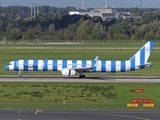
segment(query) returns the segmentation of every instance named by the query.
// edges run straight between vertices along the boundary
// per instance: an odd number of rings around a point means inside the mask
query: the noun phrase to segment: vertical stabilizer
[[[148,60],[152,50],[153,46],[154,46],[154,42],[147,42],[134,56],[130,59],[131,63],[134,63],[136,65],[142,65],[146,64]]]

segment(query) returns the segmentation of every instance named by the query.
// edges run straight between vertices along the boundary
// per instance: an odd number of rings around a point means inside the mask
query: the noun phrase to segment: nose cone
[[[5,70],[9,70],[9,65],[6,65],[5,68]]]
[[[154,66],[152,65],[154,64],[150,64],[150,67]]]

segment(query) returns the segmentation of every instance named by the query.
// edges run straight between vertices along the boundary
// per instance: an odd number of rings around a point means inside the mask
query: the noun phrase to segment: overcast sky
[[[31,3],[39,3],[41,5],[46,5],[58,7],[63,7],[72,6],[77,8],[81,8],[82,4],[82,0],[0,0],[0,5],[3,6],[19,5],[19,6],[23,5],[21,6],[31,6]],[[140,5],[140,0],[108,0],[108,3],[109,7],[119,7],[120,9],[121,5],[123,7],[139,7]],[[85,2],[85,9],[89,7],[94,8],[96,8],[105,7],[106,3],[106,0],[84,0]],[[145,8],[160,8],[160,0],[142,0],[143,2],[142,7]]]

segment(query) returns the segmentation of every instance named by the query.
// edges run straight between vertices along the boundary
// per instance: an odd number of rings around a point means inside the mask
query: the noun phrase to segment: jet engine
[[[64,76],[73,76],[77,75],[77,72],[74,70],[64,69],[61,71],[63,77]]]

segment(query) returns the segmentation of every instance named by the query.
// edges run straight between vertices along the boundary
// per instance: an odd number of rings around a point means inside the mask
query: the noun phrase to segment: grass
[[[37,84],[37,83],[12,83],[1,83],[0,88],[0,101],[3,102],[54,102],[56,103],[64,101],[62,100],[67,100],[70,102],[80,102],[84,103],[91,102],[111,102],[115,100],[116,98],[115,88],[112,88],[114,87],[109,85],[103,86],[102,84],[98,85],[94,84],[91,86],[88,84],[64,84],[59,83],[51,84],[45,83],[47,84],[41,83]]]
[[[0,108],[127,108],[127,103],[131,103],[133,98],[134,99],[154,99],[155,104],[155,108],[160,108],[160,93],[159,95],[160,88],[158,84],[128,84],[122,83],[124,84],[112,83],[58,83],[5,83],[1,82],[0,85]],[[137,88],[141,88],[145,89],[145,93],[137,93],[131,92],[131,89],[135,89]],[[67,101],[65,105],[63,104],[63,100]],[[142,103],[138,106],[142,107]]]
[[[137,47],[141,48],[146,42],[90,42],[92,43],[78,44],[22,44],[24,43],[20,44],[15,43],[13,44],[0,44],[0,47],[125,47],[123,48],[127,47],[128,48],[133,47]],[[156,42],[155,45],[155,47],[160,47],[160,42]]]
[[[94,50],[60,50],[62,49],[56,50],[52,49],[54,50],[47,49],[43,50],[44,49],[36,50],[32,50],[28,49],[24,50],[22,49],[18,50],[14,49],[1,49],[0,52],[0,75],[17,75],[18,73],[14,71],[6,71],[4,70],[4,66],[10,62],[10,61],[20,59],[81,59],[96,59],[94,58],[98,55],[100,60],[104,59],[111,60],[126,60],[133,56],[137,51],[137,50]],[[114,73],[116,74],[110,73],[105,74],[108,76],[113,76],[111,75],[117,76],[121,76],[119,75],[126,76],[131,76],[129,75],[136,76],[159,76],[160,74],[160,66],[159,62],[160,56],[160,50],[153,50],[150,57],[149,61],[153,63],[154,66],[151,68],[146,69],[132,72],[120,73]],[[59,75],[62,73],[58,72],[22,72],[22,75]],[[95,75],[102,76],[102,73],[88,73],[85,75],[91,75],[91,76]]]

